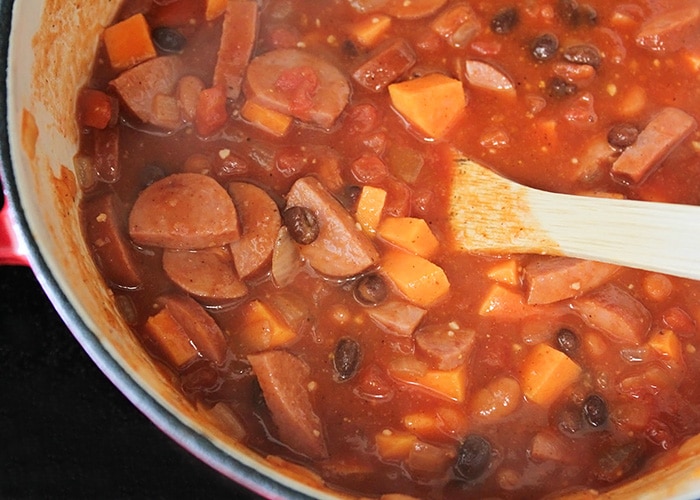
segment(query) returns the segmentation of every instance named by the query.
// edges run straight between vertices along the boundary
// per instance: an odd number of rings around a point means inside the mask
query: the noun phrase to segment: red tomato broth
[[[415,331],[393,332],[369,316],[378,306],[368,306],[355,299],[358,277],[323,277],[306,261],[288,285],[279,287],[270,276],[269,262],[245,281],[250,292],[242,299],[202,302],[227,339],[226,363],[218,367],[197,352],[194,361],[179,371],[168,365],[160,347],[143,335],[145,322],[159,309],[159,296],[183,293],[161,269],[162,249],[131,242],[126,228],[128,211],[145,187],[173,173],[187,172],[210,175],[225,188],[232,181],[251,182],[265,189],[282,210],[288,192],[299,178],[314,175],[352,215],[357,189],[367,184],[387,191],[382,217],[422,217],[441,242],[449,240],[448,213],[450,146],[525,184],[561,192],[602,194],[698,204],[698,132],[683,141],[643,182],[631,186],[612,177],[613,148],[604,150],[609,159],[582,166],[582,157],[618,122],[631,122],[641,129],[662,107],[674,106],[700,120],[700,79],[700,34],[697,25],[681,50],[655,53],[634,43],[643,20],[688,5],[682,1],[634,0],[619,6],[593,0],[597,21],[571,25],[562,19],[560,1],[516,6],[519,20],[508,34],[493,33],[488,24],[510,1],[469,2],[481,27],[465,46],[451,47],[429,24],[456,2],[450,2],[420,20],[402,19],[391,2],[392,25],[384,37],[406,39],[416,54],[417,63],[396,81],[412,79],[437,71],[462,80],[468,103],[444,138],[428,139],[392,108],[386,89],[374,93],[353,82],[352,72],[371,50],[352,41],[350,26],[378,13],[362,13],[365,2],[329,2],[269,0],[261,3],[258,37],[252,58],[279,48],[297,48],[339,68],[352,86],[348,104],[329,130],[296,119],[281,138],[244,121],[238,113],[247,96],[228,102],[229,121],[209,137],[199,137],[191,122],[168,131],[135,119],[122,99],[119,108],[119,180],[88,186],[83,204],[111,191],[126,205],[123,221],[116,221],[129,245],[141,284],[133,288],[110,282],[131,325],[189,399],[208,405],[221,404],[232,410],[246,429],[245,443],[262,454],[278,455],[310,467],[334,488],[360,495],[403,493],[420,497],[534,497],[579,488],[608,488],[643,471],[656,456],[700,431],[700,398],[694,382],[700,374],[696,323],[700,318],[700,284],[671,277],[671,293],[654,296],[644,291],[646,272],[622,269],[607,281],[647,308],[651,325],[639,345],[616,341],[576,312],[576,296],[545,305],[528,305],[522,270],[540,257],[458,255],[444,247],[431,259],[450,279],[448,294],[429,306]],[[319,431],[329,457],[313,461],[284,442],[246,356],[254,352],[245,337],[246,305],[255,299],[272,307],[278,321],[292,330],[294,340],[270,349],[287,351],[310,366],[308,397],[323,426]],[[473,396],[499,378],[513,378],[522,386],[521,368],[537,344],[555,346],[563,329],[574,332],[580,346],[567,354],[581,369],[581,375],[548,405],[538,405],[522,394],[513,395],[512,411],[502,416],[476,415]],[[183,23],[155,4],[126,0],[117,21],[141,11],[151,25],[177,28],[187,41],[179,56],[186,73],[212,85],[223,18],[205,21],[199,7],[186,15],[194,21]],[[444,375],[424,353],[417,352],[415,336],[431,328],[473,331],[476,339],[460,366],[465,368],[466,393],[461,401],[435,390],[421,377],[431,370]],[[563,50],[578,43],[596,46],[603,59],[598,69],[569,96],[551,97],[548,87]],[[490,63],[513,81],[514,95],[473,87],[461,71],[466,58]],[[469,478],[455,466],[462,442],[475,434],[490,443],[487,465]],[[516,260],[514,281],[497,285],[513,302],[484,314],[484,302],[498,281],[488,274],[508,259]],[[362,353],[355,374],[339,382],[333,353],[342,338],[355,339]],[[116,95],[109,82],[118,75],[100,47],[89,87]],[[535,61],[529,50],[533,39],[544,32],[556,34],[560,46],[553,60]],[[657,351],[648,343],[652,334],[670,329],[680,342],[680,360]],[[383,455],[376,437],[407,435],[413,443],[405,454]],[[593,426],[582,413],[592,394],[604,398],[608,418]],[[94,131],[85,125],[80,156],[94,159]],[[307,111],[315,89],[297,84],[295,102]],[[102,269],[121,264],[107,259],[86,229],[86,236]],[[381,259],[393,246],[371,235]],[[407,303],[406,297],[390,286],[389,299]],[[633,100],[641,87],[644,101]]]

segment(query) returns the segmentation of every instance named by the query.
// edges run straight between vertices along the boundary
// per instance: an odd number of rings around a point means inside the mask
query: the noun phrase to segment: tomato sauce
[[[240,423],[245,444],[258,452],[305,465],[338,491],[366,496],[400,493],[421,498],[524,498],[591,488],[604,490],[644,472],[656,458],[700,431],[699,283],[668,276],[571,259],[526,255],[471,255],[450,250],[449,203],[452,152],[470,157],[523,184],[557,192],[690,204],[700,202],[700,8],[684,0],[580,1],[521,1],[270,0],[217,2],[126,0],[97,53],[92,77],[78,100],[77,117],[84,131],[76,162],[82,187],[85,236],[128,324],[192,402],[218,408]],[[409,106],[402,108],[399,92],[410,92]],[[636,161],[619,160],[643,147]]]

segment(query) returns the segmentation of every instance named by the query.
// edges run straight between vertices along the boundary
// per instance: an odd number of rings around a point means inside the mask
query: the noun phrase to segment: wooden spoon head
[[[557,242],[550,238],[537,219],[531,208],[531,196],[544,193],[510,181],[493,172],[486,167],[470,159],[455,155],[453,162],[453,173],[449,204],[449,219],[454,248],[460,251],[491,254],[536,253],[556,255],[561,254]]]

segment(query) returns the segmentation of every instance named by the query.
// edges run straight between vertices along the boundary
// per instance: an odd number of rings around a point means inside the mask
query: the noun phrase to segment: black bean
[[[553,77],[548,84],[548,92],[551,97],[560,98],[566,97],[575,94],[577,90],[577,88],[575,84],[570,83],[559,77]]]
[[[569,434],[574,434],[580,431],[583,426],[583,419],[581,415],[581,408],[571,403],[561,409],[556,416],[557,419],[556,424],[558,429],[564,433]]]
[[[152,30],[152,39],[155,46],[159,52],[172,54],[177,53],[181,53],[184,49],[186,42],[186,38],[178,31],[172,28],[164,27],[160,27]]]
[[[602,425],[607,421],[608,413],[607,405],[604,399],[600,396],[596,394],[592,394],[586,398],[583,404],[583,414],[587,422],[594,427],[598,427]]]
[[[563,20],[569,24],[576,24],[578,15],[578,10],[579,6],[577,0],[560,0],[558,3],[558,12],[560,16]]]
[[[341,46],[342,51],[344,55],[350,58],[354,58],[358,56],[360,52],[356,44],[351,40],[344,40]]]
[[[305,207],[295,206],[286,209],[283,213],[283,220],[293,240],[300,244],[307,245],[315,241],[319,235],[320,227],[316,216],[311,210]]]
[[[609,144],[613,147],[621,150],[626,148],[635,143],[639,134],[639,130],[635,125],[628,123],[622,123],[612,126],[607,137]]]
[[[147,163],[144,168],[139,170],[139,178],[143,186],[148,186],[166,176],[165,170],[160,166],[156,164],[152,163]]]
[[[507,34],[511,32],[517,24],[519,20],[518,10],[514,7],[509,7],[501,10],[492,18],[490,25],[492,31],[498,34]]]
[[[465,438],[460,447],[454,468],[456,474],[466,480],[471,481],[479,478],[485,472],[489,465],[491,460],[491,444],[482,436],[475,434],[471,434]]]
[[[579,5],[576,0],[560,0],[558,4],[558,14],[565,22],[571,26],[576,27],[582,25],[587,25],[591,26],[597,24],[597,12],[590,4]]]
[[[354,208],[356,205],[362,190],[362,188],[356,185],[352,185],[345,187],[340,198],[340,199],[345,208],[349,210],[354,212]]]
[[[365,305],[375,305],[383,301],[388,296],[388,288],[384,279],[379,274],[368,274],[358,280],[354,289],[354,296],[357,301]]]
[[[577,335],[572,331],[566,328],[562,328],[557,332],[556,339],[556,345],[557,349],[563,352],[569,356],[574,355],[577,351],[579,347],[579,340]]]
[[[597,11],[591,5],[585,4],[579,8],[578,13],[578,23],[592,26],[596,24],[598,19]]]
[[[531,52],[534,58],[540,61],[545,61],[551,59],[556,53],[559,47],[559,42],[555,35],[548,33],[544,33],[534,39],[531,45]]]
[[[577,64],[584,64],[589,65],[597,69],[599,68],[602,61],[601,55],[599,51],[595,46],[588,44],[580,44],[578,45],[570,46],[564,51],[563,56],[567,61]]]
[[[344,337],[339,340],[334,351],[333,362],[337,381],[344,381],[350,379],[356,374],[360,363],[361,355],[361,348],[358,342],[350,338]]]

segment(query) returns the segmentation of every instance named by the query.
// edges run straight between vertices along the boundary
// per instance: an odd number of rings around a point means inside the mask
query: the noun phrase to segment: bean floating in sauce
[[[639,132],[638,128],[634,125],[629,123],[621,123],[613,126],[610,130],[607,137],[610,145],[617,149],[622,150],[630,146],[636,142]]]
[[[556,339],[556,347],[561,351],[571,357],[573,355],[578,351],[579,345],[579,340],[577,335],[572,331],[566,328],[562,328],[557,332]]]
[[[286,209],[283,213],[284,222],[293,240],[300,244],[307,245],[313,243],[318,237],[320,229],[317,218],[311,210],[305,207],[294,206]]]
[[[454,468],[457,475],[468,481],[472,481],[478,479],[487,469],[491,460],[491,444],[483,437],[477,434],[470,434],[462,443],[459,449],[456,463]]]
[[[360,364],[361,354],[361,347],[359,343],[353,339],[346,337],[339,340],[336,346],[333,357],[333,362],[336,380],[341,381],[345,381],[351,379],[356,373]]]
[[[165,54],[177,54],[182,52],[186,44],[186,38],[178,31],[172,28],[166,27],[161,27],[153,29],[152,33],[152,39],[158,51]]]
[[[531,52],[534,58],[540,61],[545,61],[553,58],[559,47],[559,43],[557,37],[550,33],[545,33],[540,35],[534,39],[531,45]]]
[[[375,305],[385,300],[389,292],[389,290],[385,281],[379,274],[369,274],[359,279],[354,290],[354,296],[357,301],[365,305]]]
[[[586,398],[583,404],[583,413],[586,420],[592,427],[598,427],[602,425],[607,421],[608,415],[608,410],[604,399],[600,396],[596,394],[592,394]]]
[[[564,50],[563,57],[568,61],[577,64],[586,64],[598,69],[602,61],[601,55],[598,49],[594,46],[587,44],[580,44],[578,45],[571,46]]]
[[[492,19],[490,25],[492,31],[499,34],[507,34],[511,32],[517,24],[519,19],[518,10],[514,7],[509,7],[499,11]]]

